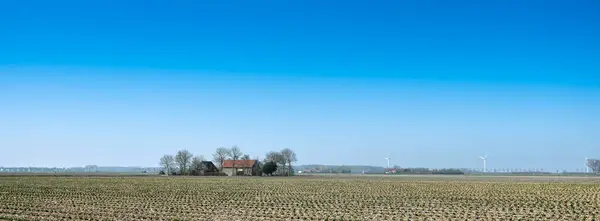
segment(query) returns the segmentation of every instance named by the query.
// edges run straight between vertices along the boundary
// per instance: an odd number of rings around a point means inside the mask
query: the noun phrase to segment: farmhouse
[[[219,172],[217,167],[210,161],[202,161],[202,170],[201,170],[199,175],[215,175]]]
[[[222,172],[226,173],[229,176],[239,175],[250,176],[261,176],[262,174],[261,169],[260,171],[259,163],[255,160],[224,160],[223,165]]]

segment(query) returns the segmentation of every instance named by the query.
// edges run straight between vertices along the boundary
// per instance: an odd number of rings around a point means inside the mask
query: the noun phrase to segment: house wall
[[[223,168],[222,171],[223,172],[227,174],[229,176],[235,175],[235,171],[242,171],[244,172],[244,176],[245,175],[251,176],[256,174],[252,173],[254,172],[254,169],[252,168],[236,168],[236,170],[233,169],[235,168]]]
[[[234,173],[234,169],[232,168],[223,168],[222,171],[223,172],[229,176],[232,176]]]

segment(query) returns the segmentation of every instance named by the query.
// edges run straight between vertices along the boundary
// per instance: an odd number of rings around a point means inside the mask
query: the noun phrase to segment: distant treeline
[[[346,166],[346,165],[339,166],[331,165],[303,165],[295,167],[295,171],[301,171],[304,173],[342,173],[365,174],[385,174],[383,173],[392,174],[466,174],[460,169],[451,168],[445,169],[416,168],[402,168],[396,167],[387,169],[382,167],[365,166],[355,165]]]
[[[465,173],[462,170],[458,169],[450,168],[440,169],[420,168],[402,168],[398,169],[390,169],[392,170],[387,172],[392,172],[392,174],[431,174],[450,175],[460,175]]]
[[[359,165],[323,165],[313,164],[311,165],[305,165],[295,166],[294,169],[295,171],[303,173],[352,173],[356,174],[363,173],[384,173],[384,167],[379,167]]]
[[[92,173],[90,172],[97,173],[157,173],[161,169],[157,167],[121,167],[101,166],[90,165],[83,167],[74,167],[62,168],[54,167],[50,168],[46,167],[0,167],[0,173]]]

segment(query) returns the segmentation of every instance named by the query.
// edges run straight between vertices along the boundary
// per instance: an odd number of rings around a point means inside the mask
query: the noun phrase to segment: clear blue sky
[[[262,157],[267,151],[289,147],[297,152],[300,163],[385,165],[384,156],[392,155],[392,163],[402,166],[447,167],[482,167],[478,155],[489,153],[489,168],[517,167],[521,168],[572,169],[583,168],[584,157],[600,157],[600,8],[598,1],[288,1],[23,1],[0,2],[0,166],[72,166],[89,164],[134,166],[156,166],[160,156],[184,148],[209,158],[216,147],[237,145],[246,153]]]

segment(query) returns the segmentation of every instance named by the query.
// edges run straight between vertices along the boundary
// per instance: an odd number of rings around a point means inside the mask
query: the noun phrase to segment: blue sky
[[[0,3],[0,148],[0,166],[72,166],[89,164],[134,166],[155,166],[160,156],[184,148],[209,158],[216,147],[237,145],[246,153],[262,157],[268,151],[289,147],[298,153],[300,163],[385,165],[384,157],[390,154],[396,165],[434,167],[482,167],[477,155],[489,153],[488,168],[544,168],[548,170],[583,168],[583,157],[600,157],[600,75],[600,16],[596,13],[600,8],[598,1],[263,1],[9,1]]]

